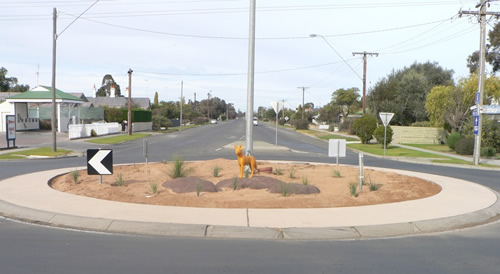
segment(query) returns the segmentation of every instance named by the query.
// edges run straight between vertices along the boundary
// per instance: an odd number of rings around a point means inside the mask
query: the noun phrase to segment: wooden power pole
[[[303,92],[302,97],[302,118],[300,119],[304,119],[304,94],[306,89],[309,89],[309,87],[299,87],[297,88],[302,89],[302,94]]]
[[[362,106],[362,110],[364,116],[366,113],[366,80],[367,60],[367,55],[374,56],[378,56],[378,53],[372,53],[364,51],[365,52],[352,52],[353,56],[358,55],[363,55],[363,77],[362,79],[363,83],[363,87]]]

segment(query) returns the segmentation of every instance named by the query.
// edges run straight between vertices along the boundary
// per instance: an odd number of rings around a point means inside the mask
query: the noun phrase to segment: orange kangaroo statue
[[[237,155],[239,167],[240,167],[240,178],[243,178],[243,173],[245,164],[250,166],[251,173],[250,176],[251,179],[255,173],[253,172],[257,170],[257,166],[255,158],[252,156],[245,156],[242,151],[242,145],[239,146],[239,147],[235,145],[235,154]]]

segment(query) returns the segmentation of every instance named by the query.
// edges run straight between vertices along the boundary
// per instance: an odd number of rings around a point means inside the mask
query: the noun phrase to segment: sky
[[[132,69],[132,97],[153,97],[158,91],[160,101],[179,101],[182,81],[185,100],[203,100],[209,96],[221,98],[243,112],[247,109],[249,13],[250,0],[99,0],[0,0],[0,23],[2,31],[0,46],[0,67],[6,67],[9,77],[17,77],[20,84],[51,86],[52,54],[53,9],[57,8],[57,52],[56,87],[66,92],[82,92],[92,98],[94,85],[99,89],[104,75],[111,74],[125,95],[128,84],[128,70]],[[330,102],[332,93],[338,89],[355,87],[362,91],[363,60],[361,55],[353,56],[353,52],[379,53],[367,58],[367,91],[393,71],[402,69],[414,63],[435,62],[443,68],[453,70],[455,79],[467,76],[466,58],[479,47],[479,26],[477,18],[469,15],[458,17],[459,9],[476,11],[478,0],[267,0],[256,0],[254,110],[260,106],[271,107],[271,102],[284,100],[286,108],[297,108],[302,102],[303,87],[307,87],[304,93],[305,101],[320,107]],[[499,11],[500,2],[492,1],[488,11]],[[491,21],[487,26],[490,30],[495,23]]]

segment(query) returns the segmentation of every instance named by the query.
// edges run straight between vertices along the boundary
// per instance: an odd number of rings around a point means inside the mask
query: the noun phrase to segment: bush
[[[165,127],[165,129],[168,129],[168,127],[172,127],[172,123],[170,120],[163,116],[159,115],[155,115],[152,117],[153,127],[154,129],[158,130],[162,127]]]
[[[455,150],[457,154],[466,155],[473,155],[474,147],[474,139],[472,138],[462,138],[457,142],[455,146]]]
[[[226,121],[227,119],[226,115],[221,115],[220,118],[221,121]]]
[[[97,137],[97,134],[95,130],[93,128],[91,131],[91,137]]]
[[[365,144],[369,142],[373,137],[373,132],[375,131],[376,127],[376,118],[372,116],[366,115],[354,121],[353,126],[354,131],[356,135],[360,138],[362,143]]]
[[[330,124],[328,130],[332,132],[336,131],[335,130],[335,126],[336,128],[335,124]]]
[[[382,144],[383,147],[384,145],[384,126],[382,125],[381,124],[378,128],[377,127],[373,133],[373,134],[377,141],[377,143]],[[386,146],[392,142],[393,132],[391,127],[389,126],[387,126],[386,133]]]
[[[480,155],[483,156],[487,157],[491,157],[496,155],[496,149],[491,147],[481,147],[481,151]]]
[[[208,118],[206,117],[197,117],[193,119],[193,123],[196,125],[200,125],[203,124],[208,123]]]
[[[455,150],[457,142],[461,139],[463,138],[461,134],[456,132],[449,135],[446,142],[450,149],[451,149]]]
[[[309,123],[307,119],[302,119],[297,121],[296,120],[295,127],[296,129],[301,130],[305,130],[309,129]]]
[[[339,128],[339,130],[343,132],[347,132],[354,135],[355,133],[353,128],[353,124],[355,120],[353,119],[346,118],[344,121],[345,122],[340,123]]]
[[[284,118],[279,118],[278,123],[278,124],[283,126],[286,122]]]

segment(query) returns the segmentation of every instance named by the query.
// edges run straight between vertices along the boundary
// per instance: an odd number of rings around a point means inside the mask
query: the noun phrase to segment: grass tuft
[[[217,165],[213,168],[213,177],[217,177],[219,176],[219,172],[223,169],[221,168]]]
[[[150,182],[150,189],[152,193],[152,194],[156,194],[158,190],[158,185],[155,183]]]
[[[308,185],[309,181],[308,183],[308,177],[307,176],[303,176],[302,179],[302,184],[304,185]]]
[[[120,173],[119,173],[117,178],[116,180],[116,184],[119,186],[123,186],[123,181],[124,183],[123,179],[123,175]]]
[[[340,171],[336,170],[337,169],[332,169],[332,177],[336,178],[340,178],[341,176],[341,175]]]
[[[170,170],[168,174],[172,179],[176,178],[185,177],[190,173],[192,172],[192,170],[186,167],[184,160],[178,157],[175,157],[172,169]]]
[[[275,170],[275,175],[282,175],[283,173],[284,172],[280,169],[282,168],[277,167],[273,170]]]
[[[289,176],[289,178],[294,179],[295,177],[295,168],[292,166],[288,172]]]
[[[353,197],[357,197],[357,186],[358,184],[354,182],[355,183],[350,183],[349,186],[350,195]]]
[[[78,184],[79,174],[78,170],[75,170],[71,172],[71,176],[75,184]]]
[[[234,192],[237,188],[238,182],[238,178],[237,176],[233,176],[233,182],[232,187],[233,185],[233,190]]]

